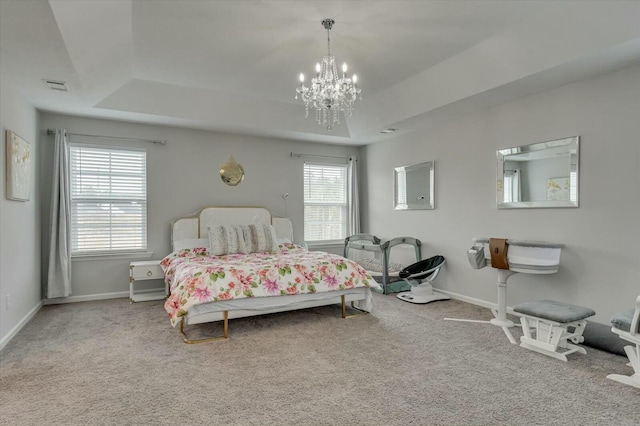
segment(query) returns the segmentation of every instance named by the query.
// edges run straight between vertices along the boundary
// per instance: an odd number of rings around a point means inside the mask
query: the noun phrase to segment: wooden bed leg
[[[369,312],[360,309],[356,307],[353,301],[351,303],[351,307],[360,312],[355,314],[347,315],[346,310],[346,306],[345,295],[341,295],[342,317],[343,318],[350,318],[365,315],[369,313]]]
[[[184,317],[180,323],[180,332],[182,336],[184,342],[188,344],[192,344],[208,342],[216,340],[227,339],[228,337],[228,311],[223,311],[223,336],[216,336],[207,338],[199,339],[192,340],[188,338],[184,331]]]

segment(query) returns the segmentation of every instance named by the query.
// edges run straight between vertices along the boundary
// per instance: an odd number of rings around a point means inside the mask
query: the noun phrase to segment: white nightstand
[[[159,280],[164,279],[164,275],[160,265],[160,260],[152,260],[150,261],[135,261],[130,263],[130,279],[129,283],[130,297],[130,303],[137,302],[165,299],[168,292],[165,282],[165,291],[157,291],[134,294],[134,285],[136,281],[153,280]]]

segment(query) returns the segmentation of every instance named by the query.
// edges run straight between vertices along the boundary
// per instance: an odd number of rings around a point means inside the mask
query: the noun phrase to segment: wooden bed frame
[[[304,294],[258,298],[244,298],[221,302],[213,302],[195,306],[180,321],[180,331],[185,343],[199,343],[228,338],[228,319],[247,317],[334,304],[342,304],[342,318],[348,318],[365,314],[371,309],[372,297],[370,288],[357,288],[327,293]],[[293,242],[293,228],[289,218],[273,217],[267,208],[259,207],[217,207],[213,206],[201,209],[198,214],[177,219],[171,225],[172,250],[176,242],[186,239],[203,238],[208,235],[208,228],[219,225],[270,224],[274,226],[278,238],[286,238]],[[188,337],[184,330],[185,325],[190,325],[218,321],[223,321],[223,335],[195,340]],[[347,301],[358,313],[347,315],[346,306]]]

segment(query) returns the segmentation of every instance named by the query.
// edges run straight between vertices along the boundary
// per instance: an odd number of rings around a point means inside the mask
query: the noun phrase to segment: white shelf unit
[[[164,275],[160,265],[160,260],[151,260],[149,261],[135,261],[130,263],[130,276],[129,283],[130,303],[165,299],[168,292],[165,282],[165,285],[164,291],[141,292],[135,293],[134,291],[135,283],[139,281],[156,280],[164,280]]]

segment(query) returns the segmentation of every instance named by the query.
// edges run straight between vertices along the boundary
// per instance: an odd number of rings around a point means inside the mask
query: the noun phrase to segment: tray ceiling
[[[640,55],[640,2],[472,1],[143,1],[131,0],[93,1],[76,0],[20,1],[1,0],[0,5],[0,65],[3,79],[18,85],[26,98],[39,109],[68,114],[323,142],[360,145],[395,136],[379,132],[391,126],[407,133],[454,114],[467,113],[637,62]],[[332,50],[339,63],[346,62],[357,75],[364,95],[352,117],[330,132],[304,116],[304,108],[294,97],[298,73],[312,74],[314,66],[326,52],[326,34],[319,21],[328,16],[336,20],[332,33]],[[42,79],[68,82],[69,92],[50,91]]]

